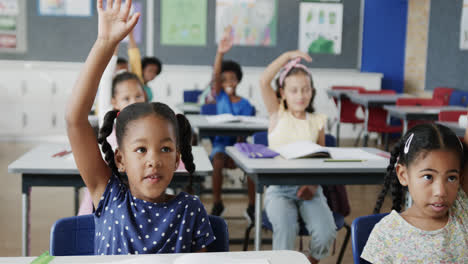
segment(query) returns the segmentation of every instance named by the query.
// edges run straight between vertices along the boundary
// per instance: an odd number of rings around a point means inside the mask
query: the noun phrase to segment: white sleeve
[[[116,66],[117,62],[117,56],[113,55],[108,64],[102,76],[99,84],[98,95],[98,103],[97,107],[99,126],[100,127],[102,126],[104,117],[107,112],[112,109],[111,101],[111,97],[112,81]]]

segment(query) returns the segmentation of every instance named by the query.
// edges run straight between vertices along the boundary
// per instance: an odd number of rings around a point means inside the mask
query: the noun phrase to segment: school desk
[[[403,120],[403,134],[405,134],[408,129],[408,121],[413,120],[436,121],[438,120],[438,116],[441,111],[451,111],[449,110],[458,111],[466,111],[466,108],[459,106],[395,106],[387,105],[383,107],[388,111],[389,116],[392,117],[399,118]]]
[[[78,206],[78,188],[86,186],[82,180],[71,153],[66,154],[65,153],[71,149],[68,143],[50,143],[46,144],[42,144],[29,151],[8,166],[8,172],[21,175],[22,181],[22,255],[26,257],[29,253],[29,219],[30,195],[31,187],[37,186],[50,187],[48,186],[75,187],[75,213],[77,212]],[[212,171],[212,166],[207,154],[202,147],[193,147],[192,151],[196,168],[194,175],[195,179],[194,182],[200,182],[201,178],[210,175]],[[185,171],[178,171],[170,184],[184,183],[188,182],[188,173]],[[64,154],[63,156],[59,155],[51,157],[57,153]]]
[[[267,131],[268,129],[268,124],[264,123],[240,122],[213,123],[211,123],[207,120],[205,115],[188,115],[186,116],[189,121],[192,127],[198,129],[198,135],[199,139],[203,137],[214,136],[249,136],[256,132]]]
[[[465,137],[465,133],[466,129],[465,127],[460,126],[458,122],[443,122],[439,121],[435,123],[437,123],[445,126],[449,128],[459,137]]]
[[[180,103],[176,105],[176,108],[180,110],[184,115],[194,114],[195,115],[200,114],[201,109],[201,105],[200,105],[196,103]]]
[[[380,95],[372,94],[363,94],[355,93],[349,95],[351,102],[358,104],[363,106],[364,110],[364,132],[363,136],[364,142],[363,144],[365,148],[368,142],[369,132],[368,133],[369,112],[369,108],[374,107],[382,107],[386,105],[395,105],[398,98],[402,97],[406,97],[410,95],[404,94],[384,94]]]
[[[112,263],[127,264],[137,263],[142,264],[216,264],[220,263],[231,264],[238,264],[242,263],[249,264],[282,264],[286,263],[293,264],[306,264],[310,263],[303,253],[290,250],[278,250],[274,251],[252,251],[230,252],[202,253],[170,254],[127,255],[91,256],[68,256],[54,257],[49,264],[64,264],[73,263],[77,264],[92,263],[108,264]],[[0,264],[29,264],[36,258],[34,257],[0,257]]]
[[[359,92],[355,90],[341,90],[337,89],[335,90],[327,90],[327,95],[330,97],[335,99],[336,101],[338,116],[338,120],[336,130],[336,138],[337,146],[339,146],[339,142],[340,138],[339,139],[340,131],[341,109],[341,100],[345,98],[349,98],[349,94],[354,94]]]
[[[373,159],[357,162],[325,162],[324,159],[299,159],[287,160],[279,156],[273,159],[252,159],[248,158],[234,147],[227,147],[226,152],[245,173],[254,181],[256,194],[255,201],[255,250],[260,250],[261,244],[261,229],[262,195],[264,191],[264,187],[270,185],[312,185],[343,184],[347,185],[382,184],[388,164],[388,158]],[[361,148],[367,152],[387,157],[388,153],[382,151],[374,148]]]

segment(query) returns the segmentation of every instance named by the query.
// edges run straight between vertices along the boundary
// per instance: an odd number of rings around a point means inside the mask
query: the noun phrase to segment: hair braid
[[[102,150],[105,155],[105,160],[112,171],[115,174],[120,178],[121,176],[117,168],[114,157],[114,152],[111,146],[107,141],[107,137],[112,133],[114,125],[114,121],[117,116],[118,110],[112,110],[107,112],[104,118],[103,124],[99,132],[98,138],[98,142],[101,146]]]
[[[395,166],[398,161],[398,158],[401,152],[401,147],[403,146],[403,142],[400,140],[394,147],[391,152],[391,155],[390,160],[384,180],[384,184],[382,189],[378,197],[373,213],[375,214],[379,213],[389,189],[390,189],[392,183],[394,183],[393,179],[396,179],[398,184],[399,184],[398,180],[394,171],[395,171]]]
[[[188,193],[193,193],[193,174],[195,170],[194,157],[193,159],[191,142],[192,138],[192,131],[191,126],[189,122],[183,114],[177,114],[176,117],[177,117],[179,138],[179,147],[181,155],[181,158],[184,163],[186,169],[189,173],[189,183],[186,189]]]

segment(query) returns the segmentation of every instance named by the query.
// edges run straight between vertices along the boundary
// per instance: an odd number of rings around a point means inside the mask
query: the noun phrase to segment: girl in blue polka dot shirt
[[[215,239],[206,211],[199,199],[184,192],[175,196],[166,194],[166,190],[181,159],[191,177],[195,169],[191,148],[191,128],[187,119],[182,115],[177,115],[164,103],[138,103],[130,105],[120,112],[112,111],[107,113],[97,141],[87,117],[95,98],[100,78],[116,46],[132,29],[138,21],[139,13],[129,16],[131,0],[127,0],[125,4],[118,0],[108,0],[106,9],[101,0],[97,0],[97,5],[99,20],[98,35],[73,90],[74,97],[70,99],[66,113],[67,131],[75,160],[80,173],[90,192],[95,208],[95,254],[132,254],[155,253],[175,253],[204,251]],[[106,138],[112,131],[114,120],[116,124],[116,135],[118,146],[114,153]],[[102,145],[105,162],[98,147],[98,142]],[[127,178],[121,177],[125,173]]]

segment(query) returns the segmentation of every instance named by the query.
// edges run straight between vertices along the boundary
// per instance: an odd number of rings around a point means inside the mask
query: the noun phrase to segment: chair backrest
[[[398,106],[443,106],[444,102],[440,99],[426,98],[398,98],[396,102],[397,107]]]
[[[59,219],[55,222],[51,229],[50,238],[50,255],[57,256],[86,255],[94,255],[94,243],[95,233],[94,216],[91,214],[87,215],[83,215]]]
[[[187,90],[183,92],[183,96],[184,102],[190,102],[194,103],[198,102],[198,98],[203,91],[199,90]]]
[[[202,105],[200,110],[200,114],[205,115],[216,115],[217,113],[217,111],[216,104],[205,104],[203,105]]]
[[[454,105],[466,107],[468,106],[468,92],[464,91],[453,91],[450,97],[449,104],[450,105]]]
[[[351,230],[352,249],[354,262],[356,264],[363,264],[368,262],[360,258],[362,252],[370,234],[373,228],[383,217],[388,214],[376,214],[374,215],[364,216],[356,218],[352,223]]]
[[[467,111],[441,111],[439,114],[439,121],[448,122],[458,122],[460,116],[462,115],[466,115],[467,113]]]
[[[224,219],[220,217],[212,215],[209,215],[209,218],[216,240],[207,247],[207,251],[210,252],[228,252],[229,250],[229,237],[228,228],[226,223]]]
[[[256,144],[261,144],[267,146],[268,146],[268,133],[267,131],[263,131],[261,132],[257,132],[252,135],[253,139],[253,143]]]
[[[332,90],[352,90],[361,91],[365,91],[365,88],[360,86],[332,86]]]
[[[442,101],[444,105],[448,105],[449,103],[450,97],[452,93],[455,89],[446,87],[436,87],[433,92],[433,94],[432,98],[435,99],[442,100]]]
[[[66,256],[89,255],[94,255],[94,241],[95,235],[94,216],[91,214],[87,215],[75,216],[60,219],[54,223],[51,229],[50,240],[50,255],[55,256]],[[212,252],[225,252],[229,251],[229,236],[226,222],[220,217],[209,215],[209,220],[211,224],[216,240],[207,247],[207,251]]]

